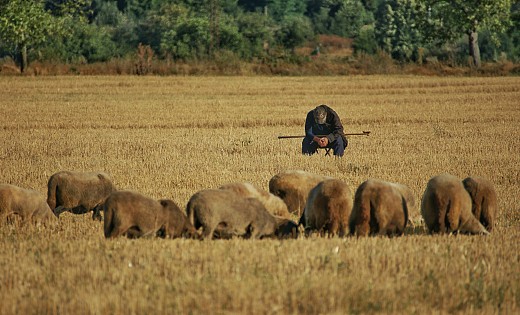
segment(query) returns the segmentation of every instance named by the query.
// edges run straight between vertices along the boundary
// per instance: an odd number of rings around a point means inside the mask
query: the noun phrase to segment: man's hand
[[[319,146],[321,147],[325,147],[327,146],[329,142],[327,137],[323,137],[323,139],[322,137],[318,143]]]
[[[320,147],[326,147],[329,143],[328,138],[326,137],[322,137],[322,138],[315,136],[314,135],[313,141],[317,143]]]

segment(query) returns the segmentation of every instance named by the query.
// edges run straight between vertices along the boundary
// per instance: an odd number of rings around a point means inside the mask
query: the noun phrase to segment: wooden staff
[[[360,133],[347,133],[344,135],[349,136],[369,136],[369,135],[371,131],[363,131]],[[295,135],[290,135],[288,136],[278,136],[278,139],[297,138],[305,138],[305,136]],[[317,135],[317,137],[326,137],[326,135]]]

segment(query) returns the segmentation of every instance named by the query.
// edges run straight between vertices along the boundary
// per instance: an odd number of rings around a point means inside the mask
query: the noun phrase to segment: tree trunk
[[[28,61],[27,60],[27,45],[23,43],[20,49],[20,69],[21,73],[25,73],[24,72],[27,68]]]
[[[469,45],[469,52],[473,62],[473,64],[476,68],[480,68],[481,65],[480,54],[479,46],[478,41],[478,33],[475,31],[471,31],[468,33]]]

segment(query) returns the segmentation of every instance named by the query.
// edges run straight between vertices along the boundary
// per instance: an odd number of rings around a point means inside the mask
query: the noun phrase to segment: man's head
[[[313,112],[315,121],[318,124],[325,124],[327,116],[327,113],[324,105],[320,105],[316,107]]]

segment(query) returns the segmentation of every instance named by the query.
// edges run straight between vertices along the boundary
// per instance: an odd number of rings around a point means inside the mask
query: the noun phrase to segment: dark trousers
[[[311,155],[317,152],[318,147],[319,147],[317,143],[313,141],[311,137],[305,137],[302,142],[302,154],[309,155]],[[338,139],[327,145],[327,148],[332,148],[334,153],[332,153],[336,156],[342,157],[344,154],[345,149],[346,145],[341,137],[338,137]]]

